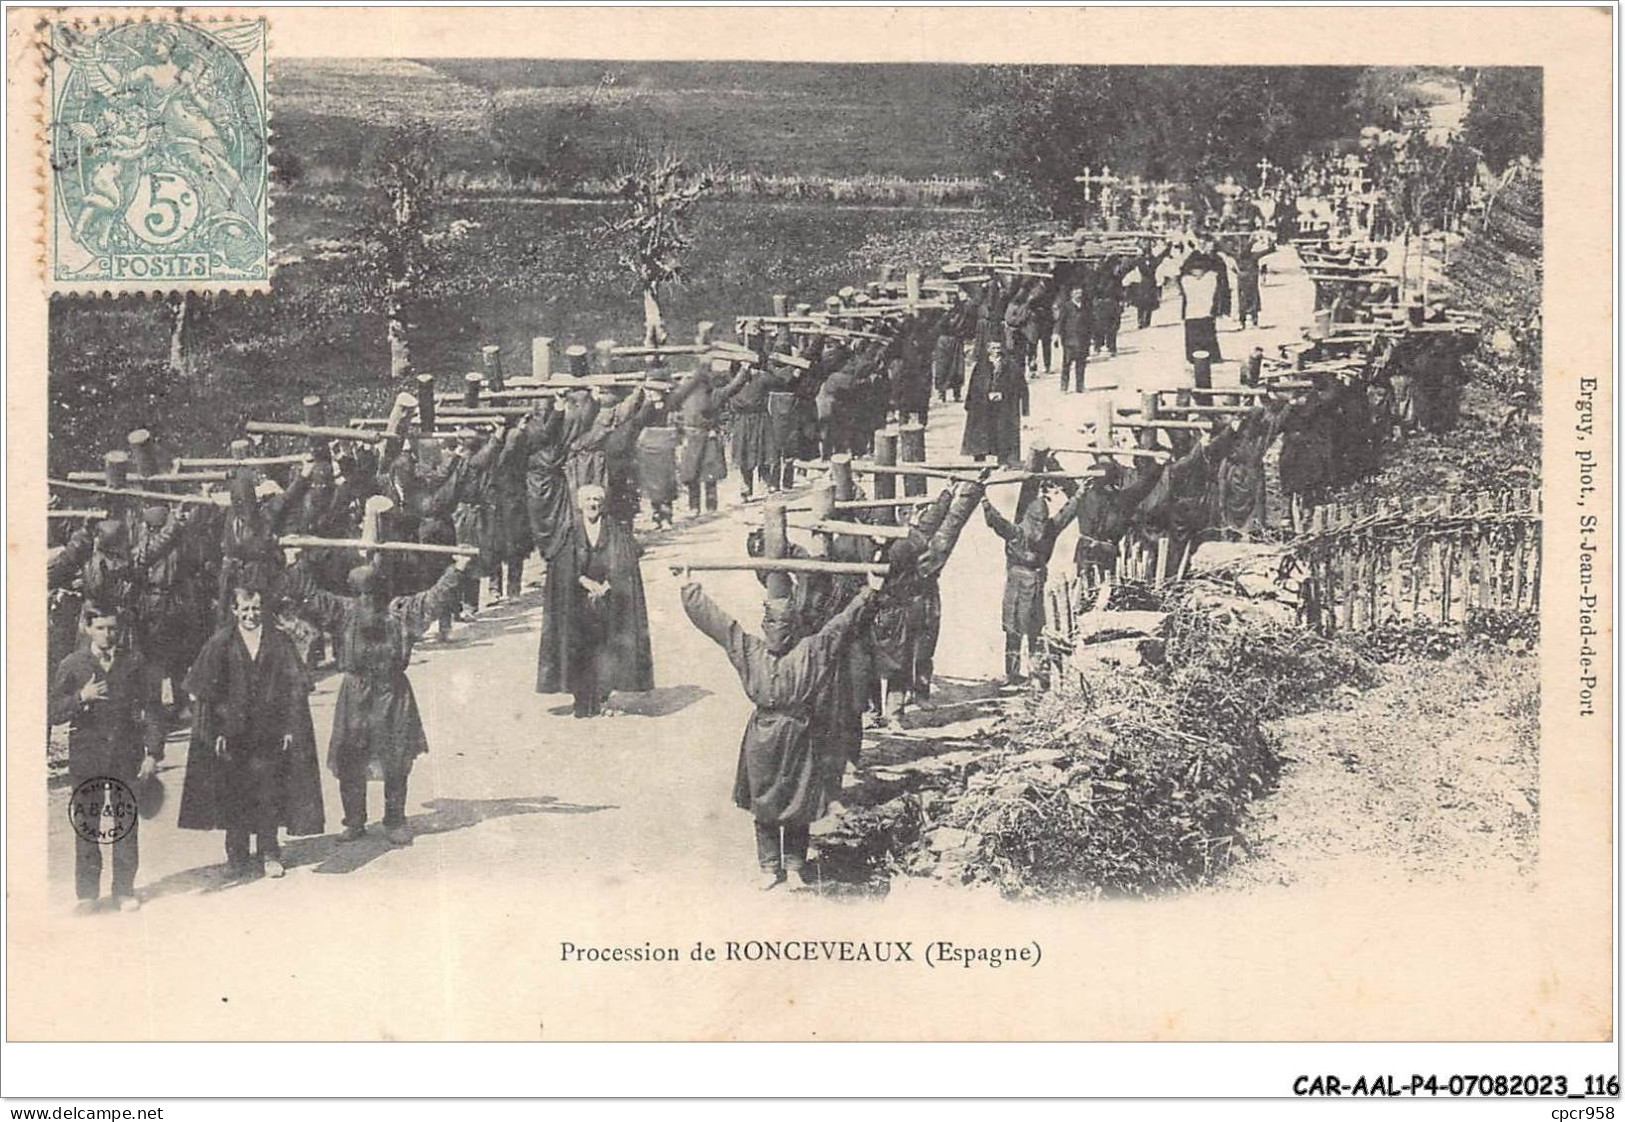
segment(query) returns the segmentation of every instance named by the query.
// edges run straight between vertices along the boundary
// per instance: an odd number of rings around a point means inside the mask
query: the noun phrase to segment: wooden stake
[[[500,347],[495,344],[481,346],[482,367],[485,377],[485,384],[491,391],[501,391],[504,387],[504,372]],[[550,374],[550,354],[551,340],[540,338],[533,340],[533,376],[546,377]],[[544,372],[537,374],[535,367],[538,359],[537,346],[545,341],[548,346],[541,351],[541,362]]]
[[[898,436],[895,430],[881,430],[874,433],[874,465],[871,471],[874,476],[874,491],[877,498],[892,499],[897,497],[896,483],[893,472],[878,469],[896,468],[897,464]],[[883,508],[880,516],[889,520],[894,514],[888,509]]]

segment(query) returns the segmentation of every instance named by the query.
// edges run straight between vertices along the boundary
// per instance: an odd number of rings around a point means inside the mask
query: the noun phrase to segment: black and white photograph
[[[10,365],[12,435],[38,454],[7,521],[44,534],[7,583],[40,626],[9,629],[11,721],[8,880],[28,880],[30,940],[11,939],[8,1032],[26,1040],[1177,1040],[1612,1039],[1607,836],[1563,966],[1526,957],[1540,936],[1457,929],[1433,966],[1398,935],[1358,939],[1338,902],[1401,900],[1443,925],[1463,899],[1517,911],[1581,872],[1549,830],[1554,765],[1610,823],[1612,392],[1608,365],[1554,369],[1543,324],[1552,283],[1593,289],[1609,326],[1607,201],[1594,221],[1602,272],[1548,277],[1553,67],[1497,63],[1501,49],[1411,65],[1281,60],[1318,12],[1272,8],[1282,40],[1197,63],[1135,44],[1135,10],[1113,10],[1113,49],[998,61],[782,60],[688,38],[666,58],[646,35],[622,57],[606,11],[574,10],[569,52],[546,53],[547,10],[350,9],[8,13],[41,79],[11,97],[37,97],[34,278],[13,254],[10,285],[38,288],[37,366]],[[17,982],[56,945],[88,963],[55,994]],[[1235,13],[1206,7],[1155,13],[1189,42]],[[1457,1005],[1456,953],[1504,983]],[[1547,9],[1571,39],[1589,18],[1607,48],[1612,12]],[[389,38],[414,23],[456,27],[420,55]],[[1376,37],[1403,9],[1324,10]],[[1373,978],[1391,955],[1418,1008]],[[29,378],[36,424],[19,433],[18,379]],[[788,1007],[749,996],[782,985]]]

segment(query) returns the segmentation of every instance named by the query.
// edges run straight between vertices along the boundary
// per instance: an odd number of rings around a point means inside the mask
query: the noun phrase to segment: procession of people
[[[945,265],[929,288],[890,276],[787,314],[740,317],[737,343],[716,343],[703,323],[693,345],[628,347],[635,370],[605,349],[595,372],[583,347],[569,348],[569,373],[504,387],[498,363],[460,395],[438,394],[427,376],[374,427],[326,428],[310,398],[305,425],[263,425],[211,471],[162,470],[146,429],[89,475],[99,508],[52,518],[65,531],[52,553],[51,723],[68,726],[70,779],[150,780],[169,729],[190,728],[178,826],[222,833],[228,879],[283,876],[281,840],[327,829],[310,696],[323,670],[342,675],[325,762],[339,786],[344,844],[369,837],[369,782],[382,782],[381,830],[389,845],[410,845],[409,775],[431,743],[408,676],[416,646],[451,640],[454,625],[541,588],[535,691],[569,695],[574,719],[604,719],[675,671],[655,666],[640,541],[691,521],[719,510],[719,483],[735,472],[740,505],[778,512],[777,533],[752,535],[748,551],[767,591],[758,638],[709,598],[681,559],[683,610],[723,650],[755,710],[741,743],[734,801],[753,816],[763,887],[805,883],[809,826],[826,812],[861,755],[865,729],[893,726],[930,701],[944,606],[937,582],[976,509],[1002,543],[1007,574],[999,614],[1006,688],[1047,679],[1045,595],[1062,531],[1078,526],[1069,572],[1083,589],[1103,583],[1135,545],[1166,538],[1184,558],[1203,538],[1264,531],[1264,452],[1281,441],[1280,480],[1295,509],[1331,484],[1373,469],[1375,447],[1412,424],[1438,425],[1461,375],[1459,342],[1447,335],[1364,347],[1358,377],[1304,364],[1294,388],[1179,416],[1186,395],[1160,424],[1151,403],[1128,439],[1107,420],[1070,469],[1043,440],[1022,440],[1035,380],[1055,376],[1064,395],[1088,392],[1166,301],[1177,300],[1186,384],[1206,392],[1221,354],[1217,322],[1259,325],[1262,281],[1276,238],[1256,212],[1228,211],[1209,229],[1121,236],[1099,228],[1039,240],[1008,257]],[[819,516],[807,546],[783,540],[785,498],[809,486],[847,508]],[[925,424],[951,401],[963,414],[957,465],[925,465]],[[136,828],[112,847],[112,898],[135,908]],[[75,882],[82,906],[100,897],[100,850],[81,841]],[[1239,362],[1238,386],[1258,386],[1258,352]],[[991,497],[1004,484],[1020,485],[1011,517]],[[948,482],[934,498],[923,492],[933,475]],[[303,449],[280,452],[265,433]]]

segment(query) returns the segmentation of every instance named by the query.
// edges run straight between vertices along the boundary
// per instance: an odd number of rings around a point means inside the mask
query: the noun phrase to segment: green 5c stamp
[[[183,19],[83,24],[66,17],[48,27],[47,69],[49,188],[46,270],[52,291],[144,291],[264,289],[270,280],[269,178],[266,23],[263,19],[188,22]]]

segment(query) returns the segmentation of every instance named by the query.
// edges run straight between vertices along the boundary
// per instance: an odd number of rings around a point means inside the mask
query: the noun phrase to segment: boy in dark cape
[[[313,685],[293,641],[278,628],[265,626],[262,593],[259,589],[236,587],[232,593],[233,622],[219,630],[206,642],[182,686],[194,700],[194,718],[178,820],[181,829],[225,830],[229,873],[238,878],[251,873],[250,835],[257,835],[259,860],[267,877],[283,876],[278,829],[286,827],[291,836],[320,834],[325,829],[319,770],[308,697]],[[247,643],[258,633],[258,650],[252,654]]]

